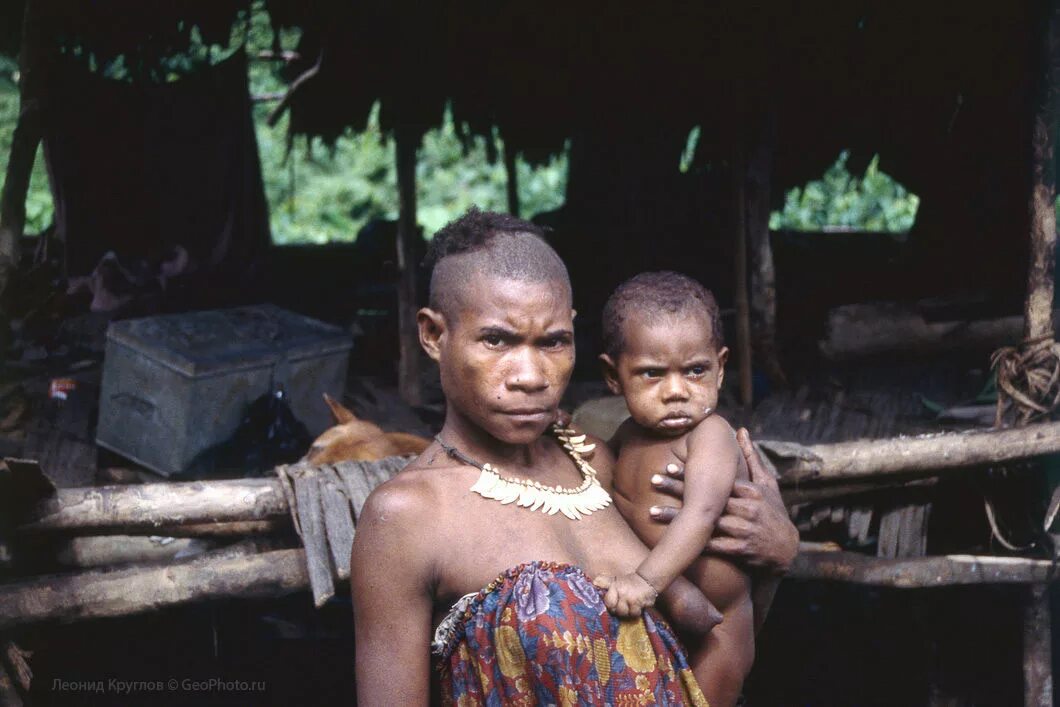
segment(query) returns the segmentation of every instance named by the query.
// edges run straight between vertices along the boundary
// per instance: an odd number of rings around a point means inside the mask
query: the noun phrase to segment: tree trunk
[[[397,237],[397,260],[400,278],[398,287],[399,361],[399,392],[406,403],[415,406],[423,403],[423,393],[420,378],[420,349],[416,316],[417,309],[415,240],[419,238],[416,215],[416,154],[421,138],[419,130],[400,125],[395,131],[396,153],[396,166],[399,196],[399,215]]]

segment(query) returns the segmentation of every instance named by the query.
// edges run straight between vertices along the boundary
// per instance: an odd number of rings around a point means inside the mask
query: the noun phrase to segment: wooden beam
[[[735,237],[734,268],[734,303],[736,311],[736,340],[739,393],[739,400],[744,407],[749,409],[753,402],[751,330],[750,319],[750,304],[748,292],[748,253],[746,179],[746,171],[742,138],[737,137],[730,164],[732,173],[734,232]]]
[[[780,474],[779,485],[789,487],[808,482],[830,483],[874,479],[892,475],[931,476],[943,471],[965,467],[984,465],[1060,452],[1060,423],[1042,423],[1014,429],[904,437],[806,446],[761,442],[764,449],[780,448],[782,456],[770,455]]]
[[[12,136],[11,150],[7,162],[3,187],[0,191],[0,294],[5,289],[11,273],[18,264],[20,242],[25,226],[25,204],[36,154],[43,137],[43,93],[48,81],[43,75],[49,60],[42,32],[39,0],[27,0],[24,8],[19,68],[19,113]]]
[[[1026,707],[1053,707],[1053,688],[1051,646],[1052,631],[1050,602],[1048,585],[1037,584],[1029,587],[1027,602],[1024,608],[1023,627],[1023,647],[1024,703]]]
[[[1056,67],[1060,59],[1060,23],[1052,0],[1039,0],[1039,52],[1036,82],[1036,99],[1031,138],[1032,156],[1032,190],[1029,201],[1030,230],[1030,255],[1027,296],[1025,306],[1025,340],[1041,339],[1050,340],[1054,337],[1052,313],[1054,298],[1054,278],[1056,245],[1054,137],[1057,129],[1057,105]]]
[[[99,570],[70,574],[45,576],[23,581],[0,584],[0,630],[46,621],[63,622],[139,614],[193,602],[227,598],[277,597],[307,589],[309,585],[304,549],[293,549],[256,552],[251,544],[206,554],[191,560],[161,566],[139,567],[117,570]]]
[[[824,485],[796,485],[782,488],[781,493],[785,505],[790,506],[801,504],[826,502],[860,496],[895,489],[918,488],[934,486],[939,482],[937,478],[906,479],[901,477],[885,477],[854,483],[831,483]]]
[[[773,126],[771,114],[762,117],[748,155],[746,181],[747,213],[746,217],[747,245],[750,257],[750,319],[753,344],[758,360],[772,383],[779,386],[787,386],[787,379],[780,364],[776,340],[776,277],[769,230],[773,152]]]
[[[398,298],[399,358],[398,368],[399,392],[405,402],[414,407],[423,403],[423,394],[420,376],[420,347],[416,316],[417,308],[415,239],[419,238],[416,214],[416,155],[421,139],[421,134],[417,128],[400,126],[395,129],[397,179],[399,195],[399,214],[397,238],[397,260],[399,272]]]
[[[803,552],[796,558],[786,577],[805,580],[826,580],[874,586],[910,589],[962,585],[995,584],[1037,584],[1052,581],[1055,566],[1050,561],[1005,557],[964,555],[953,555],[904,559],[882,559],[851,552]]]
[[[279,481],[273,478],[190,482],[179,482],[59,489],[54,496],[39,503],[29,514],[31,520],[17,529],[23,533],[76,530],[81,534],[128,533],[149,531],[153,534],[171,534],[175,526],[287,519],[289,509]]]

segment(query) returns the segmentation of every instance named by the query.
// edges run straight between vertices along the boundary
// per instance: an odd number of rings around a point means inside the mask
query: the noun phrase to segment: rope
[[[990,364],[996,373],[998,388],[998,402],[994,426],[1001,428],[1006,411],[1015,407],[1018,421],[1022,424],[1053,413],[1060,404],[1060,346],[1051,336],[1025,340],[1019,347],[1004,347],[993,353]]]

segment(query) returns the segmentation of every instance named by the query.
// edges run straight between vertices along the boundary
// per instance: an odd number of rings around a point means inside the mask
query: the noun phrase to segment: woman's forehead
[[[462,288],[457,309],[461,325],[478,327],[503,324],[517,328],[541,326],[552,328],[559,326],[570,329],[572,318],[570,292],[564,283],[543,281],[529,281],[487,277],[475,286]]]

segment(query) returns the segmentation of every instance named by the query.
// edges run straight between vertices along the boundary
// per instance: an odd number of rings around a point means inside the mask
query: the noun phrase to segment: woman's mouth
[[[550,421],[554,416],[553,410],[542,408],[516,408],[518,409],[505,410],[503,414],[512,419],[518,422],[525,423],[536,423]]]

